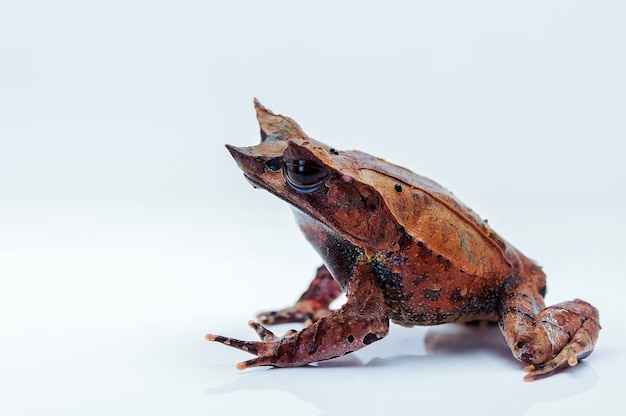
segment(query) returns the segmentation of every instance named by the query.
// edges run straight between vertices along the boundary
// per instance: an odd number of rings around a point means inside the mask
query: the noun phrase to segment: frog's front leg
[[[263,324],[270,325],[291,322],[302,322],[310,324],[331,313],[330,304],[342,293],[342,289],[331,275],[326,266],[320,266],[317,270],[316,275],[308,288],[294,305],[280,310],[260,312],[256,317]]]
[[[384,337],[388,333],[389,323],[384,297],[373,273],[365,267],[359,268],[355,267],[356,271],[348,287],[347,301],[341,308],[320,319],[298,332],[292,331],[279,338],[260,325],[251,321],[251,325],[260,337],[262,341],[242,341],[217,335],[207,334],[207,340],[218,342],[257,355],[254,359],[239,363],[237,367],[241,369],[258,366],[295,367],[333,358],[355,351]]]
[[[578,299],[561,303],[544,308],[543,297],[530,286],[520,285],[506,291],[501,301],[499,324],[505,338],[515,357],[528,365],[524,370],[528,372],[524,379],[530,381],[551,375],[561,368],[575,365],[592,352],[600,330],[598,310],[588,303]]]

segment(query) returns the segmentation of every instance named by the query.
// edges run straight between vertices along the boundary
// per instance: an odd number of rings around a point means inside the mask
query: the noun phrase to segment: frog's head
[[[330,228],[355,244],[366,242],[368,248],[388,247],[391,240],[397,241],[398,228],[383,198],[374,186],[360,179],[359,172],[359,156],[370,157],[361,153],[338,151],[307,136],[297,123],[290,118],[272,113],[255,100],[255,106],[261,132],[261,144],[243,148],[225,145],[246,177],[254,187],[266,189],[304,213]]]

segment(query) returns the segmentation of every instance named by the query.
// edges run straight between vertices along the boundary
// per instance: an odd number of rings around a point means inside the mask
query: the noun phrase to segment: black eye
[[[275,172],[281,169],[282,164],[280,158],[273,158],[266,161],[266,166],[271,170]]]
[[[319,189],[323,185],[329,174],[327,169],[322,165],[315,161],[304,159],[286,159],[283,164],[283,173],[287,181],[292,188],[298,192],[303,193],[309,193]]]

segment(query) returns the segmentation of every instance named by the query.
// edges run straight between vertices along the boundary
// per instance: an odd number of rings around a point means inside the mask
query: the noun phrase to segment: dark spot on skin
[[[390,263],[394,265],[403,265],[406,261],[406,256],[392,256],[394,257],[390,257]]]
[[[319,333],[316,331],[312,339],[308,340],[307,347],[307,351],[309,355],[311,355],[315,353],[318,349],[321,342],[319,338]]]
[[[460,289],[455,289],[451,294],[449,298],[451,302],[457,303],[463,300],[463,296],[461,293]]]
[[[514,307],[508,307],[510,308],[506,308],[503,312],[503,316],[504,315],[511,313],[515,313],[531,321],[534,321],[535,319],[532,315]]]
[[[417,278],[412,281],[413,285],[417,286],[419,285],[425,280],[429,277],[428,274],[423,274],[417,277]]]
[[[488,224],[488,219],[484,219],[485,224]]]
[[[460,273],[463,274],[466,272],[462,269],[460,269]]]
[[[547,288],[548,287],[544,286],[539,290],[540,295],[543,297],[545,297],[547,292]]]
[[[400,246],[404,246],[408,243],[410,243],[413,239],[411,236],[406,233],[406,230],[404,226],[400,225],[398,227],[398,231],[401,235],[399,239],[398,243]]]
[[[401,185],[397,184],[396,183],[394,187],[395,191],[396,191],[400,193],[401,191],[402,193],[402,189]]]
[[[417,241],[417,243],[416,243],[418,247],[423,247],[424,245],[422,241]]]
[[[328,150],[330,151],[329,152],[334,155],[338,155],[339,154],[336,149],[332,148]]]
[[[441,253],[440,255],[439,253],[437,256],[437,259],[441,259],[442,257]]]
[[[347,339],[349,343],[352,343],[354,340],[355,339],[353,335],[349,335]]]
[[[440,308],[434,308],[431,312],[423,313],[415,313],[410,316],[411,320],[415,323],[422,325],[427,325],[438,324],[446,322],[450,322],[448,318],[449,318],[449,314],[442,313]]]
[[[440,295],[441,289],[436,290],[430,289],[424,289],[423,292],[424,297],[432,301],[437,301],[440,299]]]
[[[376,334],[372,333],[368,333],[363,339],[363,343],[364,345],[368,345],[378,340],[379,338]]]
[[[507,276],[503,283],[503,287],[505,291],[508,291],[512,289],[517,284],[517,280],[516,278],[512,276]]]

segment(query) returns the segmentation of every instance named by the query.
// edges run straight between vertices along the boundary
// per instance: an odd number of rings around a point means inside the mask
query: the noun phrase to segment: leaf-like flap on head
[[[288,117],[276,114],[266,108],[255,98],[254,103],[261,134],[261,141],[263,142],[268,139],[286,140],[292,138],[306,138],[307,136],[295,121]]]

